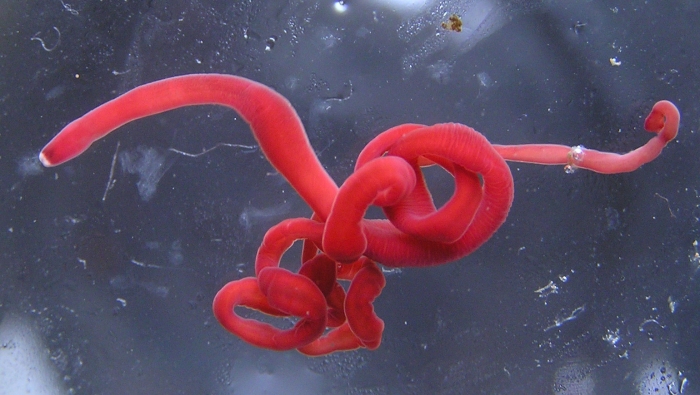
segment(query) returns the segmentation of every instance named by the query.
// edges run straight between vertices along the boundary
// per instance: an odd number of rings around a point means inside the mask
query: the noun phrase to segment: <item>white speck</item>
[[[611,58],[609,59],[611,66],[619,66],[623,63],[616,58]]]
[[[619,333],[619,329],[617,329],[613,332],[612,330],[608,329],[606,334],[601,338],[612,346],[615,347],[621,338]]]
[[[667,299],[670,311],[672,314],[675,313],[677,306],[678,302],[674,300],[673,299],[670,295]]]
[[[484,71],[484,72],[477,73],[476,76],[481,86],[487,88],[491,87],[494,83],[493,79],[490,77],[488,73]]]
[[[134,259],[131,259],[130,262],[138,266],[142,267],[146,267],[146,264],[145,264]]]
[[[551,280],[548,284],[534,291],[536,293],[538,293],[540,298],[545,298],[550,295],[553,294],[557,294],[559,289],[557,285],[552,281]]]

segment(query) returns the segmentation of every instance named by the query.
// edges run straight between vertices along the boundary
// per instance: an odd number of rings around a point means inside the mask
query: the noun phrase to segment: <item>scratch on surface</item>
[[[40,32],[34,33],[36,34],[29,39],[32,41],[39,41],[43,49],[47,52],[51,52],[55,50],[59,45],[61,40],[61,35],[60,30],[56,27],[54,26],[53,28],[56,32],[58,36],[56,42],[53,47],[48,47],[43,39],[38,36],[42,33]]]
[[[574,309],[568,317],[562,318],[557,317],[554,321],[554,324],[544,329],[544,333],[554,328],[560,327],[565,323],[576,319],[579,315],[585,311],[585,304]]]
[[[102,199],[103,203],[105,201],[108,193],[114,186],[116,182],[114,178],[114,171],[120,146],[120,141],[118,141],[116,147],[114,155],[112,161],[108,181]]]
[[[663,196],[656,192],[654,196],[664,200],[665,201],[669,212],[672,218],[676,218],[676,216],[671,209],[669,199]]]
[[[206,149],[199,153],[195,154],[190,153],[173,148],[168,148],[169,151],[185,156],[195,158],[206,154],[220,147],[224,146],[226,147],[241,148],[243,153],[247,153],[252,152],[257,149],[257,146],[253,146],[237,144],[226,143],[220,142],[222,143],[218,143],[212,147]]]

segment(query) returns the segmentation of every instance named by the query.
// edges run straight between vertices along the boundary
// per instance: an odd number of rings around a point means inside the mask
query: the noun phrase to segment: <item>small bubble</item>
[[[265,42],[266,47],[265,48],[266,51],[271,51],[274,47],[278,38],[276,37],[278,36],[270,36]]]
[[[585,147],[581,145],[580,145],[572,147],[570,153],[571,158],[576,162],[579,162],[583,160],[585,152]]]

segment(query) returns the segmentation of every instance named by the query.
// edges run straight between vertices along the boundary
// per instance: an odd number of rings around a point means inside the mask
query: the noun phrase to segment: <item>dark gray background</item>
[[[0,0],[0,393],[151,394],[659,394],[700,394],[700,257],[695,258],[700,204],[698,169],[700,4],[694,0],[425,1],[419,10],[399,12],[368,1],[349,0],[344,14],[336,12],[332,1],[143,0],[139,1]],[[656,161],[631,174],[604,176],[582,171],[567,176],[562,168],[512,164],[516,198],[507,222],[485,246],[463,260],[436,268],[393,271],[375,307],[386,324],[382,347],[319,358],[257,350],[224,331],[213,318],[209,304],[224,283],[251,274],[254,254],[266,229],[284,218],[310,215],[309,209],[256,151],[223,147],[193,159],[167,149],[196,153],[220,143],[255,144],[250,132],[231,110],[213,107],[188,108],[133,123],[98,143],[78,159],[55,169],[41,169],[35,155],[67,123],[128,89],[156,79],[193,72],[221,72],[241,75],[274,87],[295,105],[323,164],[339,183],[347,177],[361,148],[380,131],[401,123],[461,122],[474,127],[496,143],[557,143],[623,152],[647,142],[642,121],[656,100],[673,100],[683,113],[680,133]],[[429,172],[436,199],[443,201],[451,194],[452,180],[439,170]],[[466,29],[458,35],[438,28],[451,12],[463,16]],[[117,147],[113,188],[103,197]],[[291,268],[297,261],[296,249],[285,258]],[[536,293],[551,282],[558,293]]]

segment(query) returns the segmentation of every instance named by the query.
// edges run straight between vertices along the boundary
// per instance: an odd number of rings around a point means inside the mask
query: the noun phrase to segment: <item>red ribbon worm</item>
[[[196,74],[169,78],[140,86],[100,106],[69,124],[45,146],[38,157],[45,166],[59,165],[80,155],[93,143],[128,122],[185,106],[215,104],[232,108],[246,120],[267,159],[289,182],[315,213],[312,219],[295,218],[282,221],[267,232],[258,251],[255,264],[256,276],[231,281],[217,293],[213,303],[214,314],[224,328],[251,344],[273,350],[297,349],[306,355],[320,355],[363,347],[374,350],[380,345],[384,322],[374,313],[373,302],[385,285],[384,276],[375,262],[391,267],[432,266],[459,259],[473,252],[489,239],[506,219],[513,197],[513,180],[505,160],[546,165],[563,165],[607,174],[633,171],[656,158],[668,142],[676,138],[680,120],[678,109],[669,101],[657,101],[646,119],[645,128],[656,135],[643,146],[624,155],[561,145],[543,144],[506,146],[490,144],[485,137],[468,126],[450,123],[430,126],[406,124],[389,129],[372,140],[359,155],[354,172],[339,188],[323,168],[312,148],[300,119],[288,101],[272,89],[242,77],[214,74]],[[436,208],[423,177],[421,166],[439,165],[455,177],[454,195],[441,208]],[[283,330],[269,324],[241,317],[233,310],[238,305],[275,316],[299,318],[292,329]],[[297,239],[305,242],[301,268],[297,273],[278,267],[282,255]],[[388,220],[370,220],[363,218],[370,205],[382,207]],[[347,293],[337,281],[350,281]]]

